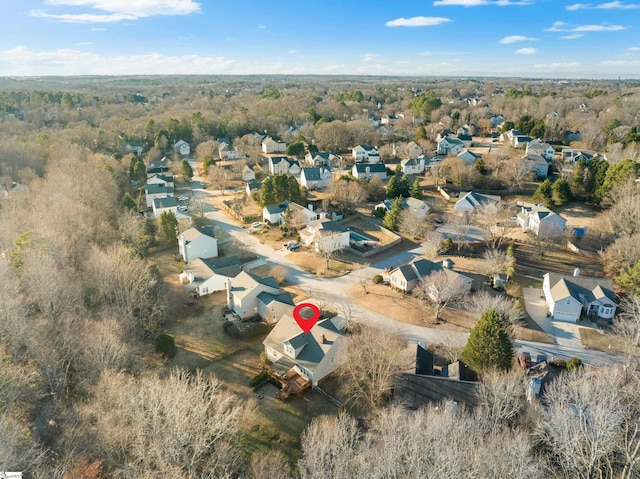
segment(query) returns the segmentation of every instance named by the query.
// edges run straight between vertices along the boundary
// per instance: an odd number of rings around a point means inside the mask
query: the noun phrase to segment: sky
[[[105,0],[0,0],[0,76],[184,74],[283,74],[425,76],[497,76],[539,78],[640,78],[640,0],[621,0],[587,3],[550,0]]]

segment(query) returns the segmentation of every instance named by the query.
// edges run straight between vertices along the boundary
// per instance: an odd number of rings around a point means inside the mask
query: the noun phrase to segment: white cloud
[[[516,54],[525,55],[532,55],[536,53],[537,51],[535,48],[527,47],[523,48],[522,48],[515,51]]]
[[[87,13],[51,13],[47,10],[35,9],[28,12],[31,17],[52,19],[67,23],[109,23],[127,20],[135,20],[141,18],[158,15],[187,15],[200,12],[200,5],[192,0],[70,0],[45,0],[45,5],[58,6],[85,7],[92,10]]]
[[[292,50],[288,51],[288,54],[295,54],[296,52],[296,50]]]
[[[585,35],[578,33],[573,33],[573,34],[561,36],[560,38],[570,40],[575,39],[581,38]]]
[[[633,52],[640,51],[640,47],[630,47],[626,50]]]
[[[520,6],[527,5],[531,4],[531,0],[516,0],[518,1],[510,0],[437,0],[432,4],[435,6],[461,6],[468,7],[488,5],[505,6]]]
[[[421,56],[428,56],[433,55],[433,52],[431,51],[425,51],[419,54]]]
[[[83,42],[76,43],[77,48],[78,47],[83,46],[88,46],[92,45],[92,42],[85,41]]]
[[[258,29],[265,29],[268,28],[264,25],[260,25],[259,24]]]
[[[432,17],[416,16],[418,17],[404,18],[400,18],[386,22],[385,25],[388,27],[412,27],[435,26],[452,21],[451,19],[442,17]]]
[[[612,31],[617,31],[626,30],[626,27],[619,25],[583,25],[572,27],[566,27],[567,24],[563,22],[555,22],[551,27],[545,30],[551,32],[589,32]]]
[[[578,62],[552,62],[554,63],[540,64],[535,64],[533,68],[542,69],[552,70],[559,69],[573,69],[579,66],[581,64]]]
[[[179,71],[186,74],[217,73],[233,73],[232,69],[237,64],[232,60],[222,56],[178,55],[165,55],[157,53],[149,53],[130,55],[118,55],[108,56],[75,49],[63,49],[52,51],[33,51],[24,46],[19,46],[9,50],[0,50],[0,75],[16,75],[20,76],[41,75],[117,75],[140,74],[169,74]]]
[[[537,40],[537,38],[533,38],[520,35],[511,35],[513,36],[508,36],[504,37],[500,40],[499,41],[500,44],[510,44],[519,42],[524,41],[533,41]]]
[[[361,61],[366,62],[371,62],[379,57],[379,55],[369,53],[365,53]]]
[[[640,5],[634,4],[626,4],[620,1],[613,1],[595,5],[578,3],[566,6],[566,10],[574,11],[584,9],[611,9],[624,10],[640,8]]]
[[[607,60],[600,62],[600,65],[604,66],[625,67],[631,67],[640,66],[640,60]]]

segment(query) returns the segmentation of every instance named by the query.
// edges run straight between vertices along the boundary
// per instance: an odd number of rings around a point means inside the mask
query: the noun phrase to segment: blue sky
[[[640,78],[640,0],[582,2],[549,0],[323,0],[17,0],[0,0],[0,75],[157,74],[324,74],[557,77],[572,78]]]

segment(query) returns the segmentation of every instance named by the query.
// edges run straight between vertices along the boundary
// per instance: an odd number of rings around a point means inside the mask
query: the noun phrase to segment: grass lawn
[[[609,334],[604,331],[591,328],[578,328],[582,344],[586,348],[610,353],[623,354],[626,352],[625,344],[621,339]]]

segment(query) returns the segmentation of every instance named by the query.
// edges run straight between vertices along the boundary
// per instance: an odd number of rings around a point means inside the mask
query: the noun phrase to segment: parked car
[[[177,211],[184,212],[188,210],[188,207],[185,205],[180,205],[178,206],[177,207]]]
[[[251,226],[253,228],[259,228],[263,227],[263,223],[259,222],[253,222]]]
[[[536,363],[538,364],[545,363],[547,362],[547,358],[545,354],[541,354],[541,353],[536,355]]]
[[[300,246],[300,244],[294,241],[290,241],[287,243],[285,243],[285,248],[290,251],[294,251],[298,249]]]
[[[187,201],[189,200],[189,196],[187,195],[183,195],[178,198],[179,201]]]
[[[519,360],[520,364],[523,368],[528,369],[532,367],[531,357],[529,352],[524,352],[520,354]]]

